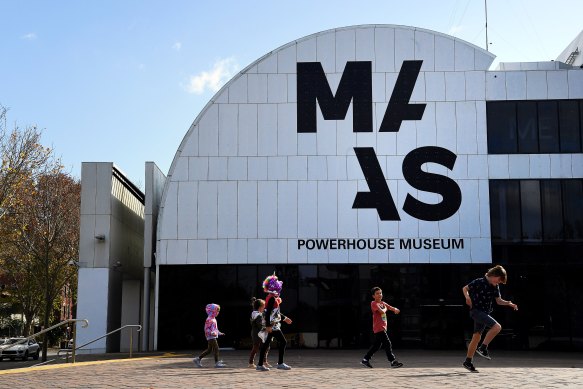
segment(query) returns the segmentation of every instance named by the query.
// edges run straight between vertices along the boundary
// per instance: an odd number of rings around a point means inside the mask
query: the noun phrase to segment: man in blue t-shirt
[[[491,359],[488,350],[488,345],[501,330],[501,325],[489,314],[493,311],[492,304],[494,300],[499,305],[508,306],[517,311],[518,306],[510,301],[503,300],[500,293],[499,284],[506,284],[507,278],[506,270],[502,266],[498,265],[488,270],[484,277],[478,278],[463,287],[463,293],[466,300],[466,304],[470,307],[470,316],[474,322],[474,327],[472,339],[468,347],[467,356],[463,366],[471,372],[478,372],[473,365],[472,360],[475,352],[477,351],[479,355],[487,359]],[[478,346],[482,333],[486,327],[490,328],[486,334],[482,343],[479,348]]]

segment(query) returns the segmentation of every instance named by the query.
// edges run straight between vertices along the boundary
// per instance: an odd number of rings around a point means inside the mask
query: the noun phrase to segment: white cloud
[[[179,51],[181,50],[182,43],[181,42],[177,42],[173,44],[172,47],[174,50]]]
[[[28,40],[33,40],[37,38],[37,36],[36,34],[31,32],[32,33],[28,33],[22,36],[21,35],[21,39]]]
[[[203,71],[196,75],[190,77],[188,85],[184,88],[190,93],[201,94],[208,90],[215,92],[219,90],[225,83],[237,73],[239,69],[239,65],[233,57],[217,60],[210,71]]]

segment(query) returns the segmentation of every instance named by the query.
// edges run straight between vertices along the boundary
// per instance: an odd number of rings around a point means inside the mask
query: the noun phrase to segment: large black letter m
[[[353,132],[373,132],[372,99],[372,66],[370,61],[350,61],[346,63],[335,97],[331,90],[322,66],[320,62],[311,62],[297,63],[297,133],[317,132],[316,102],[319,104],[324,120],[341,120],[345,119],[351,100],[353,104]]]

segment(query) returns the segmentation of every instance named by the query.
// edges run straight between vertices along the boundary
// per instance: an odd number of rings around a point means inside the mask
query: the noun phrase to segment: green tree
[[[12,285],[11,294],[18,303],[26,320],[25,334],[30,334],[32,324],[36,317],[41,317],[43,326],[48,327],[65,285],[76,287],[76,268],[68,263],[78,260],[80,194],[80,182],[64,172],[59,160],[54,157],[51,149],[43,147],[40,142],[41,133],[34,125],[23,129],[15,125],[11,131],[7,129],[6,108],[0,106],[0,155],[2,163],[0,169],[0,268]],[[43,361],[46,360],[47,341],[43,345]]]
[[[17,231],[5,220],[7,215],[19,206],[29,187],[29,183],[35,180],[42,174],[55,168],[59,163],[53,159],[51,150],[43,147],[40,143],[41,132],[35,126],[19,127],[15,124],[11,130],[7,125],[7,109],[0,105],[0,246],[0,274],[4,279],[12,280],[4,285],[6,298],[11,297],[10,310],[17,306],[21,309],[21,313],[28,318],[26,332],[30,331],[30,327],[38,312],[38,301],[35,301],[34,294],[30,293],[28,297],[21,296],[25,290],[33,290],[30,282],[24,282],[27,272],[31,270],[26,264],[26,256],[20,257],[13,246],[7,243],[16,238]],[[19,257],[25,262],[22,267],[25,271],[20,274],[14,273],[12,263],[7,262]],[[4,309],[0,313],[4,322],[8,319],[8,309]]]
[[[51,316],[55,310],[65,285],[75,285],[76,268],[69,263],[78,260],[79,227],[80,207],[80,182],[57,169],[39,177],[34,181],[30,181],[19,202],[5,219],[7,225],[15,231],[9,244],[17,254],[10,262],[12,273],[19,276],[28,291],[21,293],[21,304],[30,304],[31,311],[37,302],[31,295],[35,293],[41,300],[40,312],[44,329],[51,325]],[[46,360],[47,341],[43,345],[43,361]]]
[[[43,303],[42,295],[39,294],[39,286],[36,279],[35,272],[35,263],[29,258],[19,255],[6,258],[4,262],[10,284],[9,293],[14,303],[19,307],[19,311],[23,316],[22,335],[27,336],[31,335],[33,325],[39,317]]]
[[[17,314],[21,312],[19,308],[18,302],[12,292],[13,286],[8,278],[5,270],[0,270],[0,337],[10,337],[20,335],[22,331],[22,321],[12,318],[12,314]]]

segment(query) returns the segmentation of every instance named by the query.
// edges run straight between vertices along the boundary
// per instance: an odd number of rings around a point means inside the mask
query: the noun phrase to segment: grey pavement
[[[215,369],[212,358],[203,360],[203,368],[196,368],[192,361],[192,353],[181,352],[167,353],[134,354],[134,358],[129,359],[127,354],[81,355],[75,364],[68,363],[52,364],[40,367],[23,367],[25,362],[0,362],[0,388],[235,388],[270,387],[293,388],[392,388],[400,387],[417,388],[583,388],[583,353],[497,351],[492,347],[491,352],[493,360],[489,361],[476,355],[474,363],[480,373],[470,373],[461,366],[466,351],[404,350],[395,350],[396,357],[406,365],[399,369],[390,369],[381,349],[372,360],[373,369],[362,367],[359,363],[365,350],[308,350],[292,349],[287,351],[285,362],[292,366],[292,371],[273,370],[266,372],[260,372],[247,367],[248,350],[221,351],[221,358],[227,364],[227,368]],[[270,363],[276,362],[277,350],[270,352]]]

